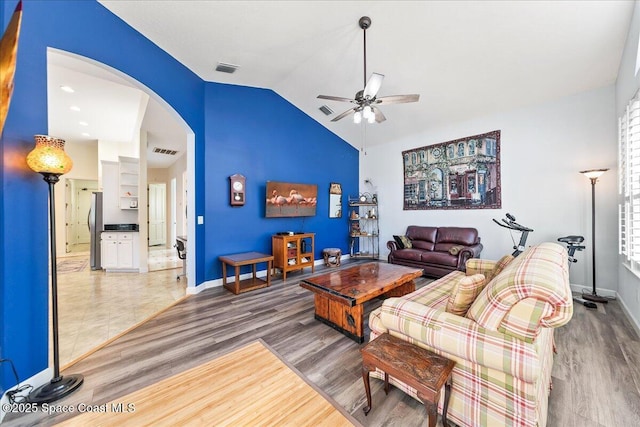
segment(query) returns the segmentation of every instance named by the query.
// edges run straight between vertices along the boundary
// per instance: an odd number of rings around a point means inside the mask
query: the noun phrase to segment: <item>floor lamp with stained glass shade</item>
[[[47,383],[32,391],[28,397],[29,402],[40,404],[56,401],[72,393],[80,387],[84,379],[80,374],[60,376],[59,359],[58,321],[57,288],[56,244],[55,225],[55,201],[54,186],[59,180],[60,176],[70,171],[73,163],[71,159],[64,151],[65,140],[44,135],[35,135],[36,146],[28,155],[26,160],[29,167],[36,172],[42,174],[49,187],[49,215],[51,278],[51,301],[53,336],[53,353],[54,369],[53,378]]]
[[[607,303],[609,299],[598,295],[596,289],[596,269],[595,226],[596,222],[595,205],[595,186],[598,178],[609,169],[596,169],[581,171],[579,172],[589,178],[591,183],[592,203],[592,247],[592,293],[583,293],[582,297],[586,300],[602,303]]]

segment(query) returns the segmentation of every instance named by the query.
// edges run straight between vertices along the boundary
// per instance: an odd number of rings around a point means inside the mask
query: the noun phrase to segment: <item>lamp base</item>
[[[74,392],[82,385],[84,378],[81,374],[74,374],[57,377],[53,379],[48,383],[41,386],[31,392],[28,397],[28,402],[38,404],[54,402]]]
[[[589,301],[601,303],[608,303],[608,298],[602,297],[594,293],[595,294],[584,294],[583,293],[582,298]]]

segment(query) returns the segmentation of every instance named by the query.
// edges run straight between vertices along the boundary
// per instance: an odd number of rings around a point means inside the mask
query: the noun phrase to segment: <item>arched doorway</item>
[[[103,166],[115,162],[124,157],[139,160],[139,188],[147,188],[149,174],[147,166],[152,166],[156,179],[162,168],[182,181],[182,175],[194,177],[194,135],[189,127],[170,106],[149,89],[113,68],[74,54],[49,48],[47,52],[48,104],[49,133],[67,141],[66,150],[74,160],[74,168],[64,179],[97,179],[99,192],[105,188],[105,181],[112,183],[118,177],[104,177]],[[158,312],[188,293],[186,287],[195,285],[194,280],[176,282],[174,272],[148,273],[147,260],[149,230],[147,220],[148,199],[146,191],[139,191],[135,209],[130,204],[125,211],[115,200],[104,200],[104,223],[138,223],[139,244],[132,248],[140,261],[135,273],[106,273],[101,270],[84,269],[59,273],[60,360],[63,365],[67,364]],[[56,226],[58,238],[65,239],[65,197],[57,197],[56,202],[59,222]],[[154,157],[153,149],[158,147],[181,153],[178,160],[172,162]],[[188,223],[178,234],[194,237],[188,240],[188,252],[195,254],[195,225]],[[195,202],[183,199],[182,194],[195,194],[194,189],[180,188],[175,193],[177,206],[194,207]],[[188,265],[187,278],[195,278],[195,265]],[[151,281],[148,274],[158,274]],[[193,187],[195,178],[187,180]],[[65,248],[64,242],[57,247]],[[168,175],[166,182],[172,181]]]

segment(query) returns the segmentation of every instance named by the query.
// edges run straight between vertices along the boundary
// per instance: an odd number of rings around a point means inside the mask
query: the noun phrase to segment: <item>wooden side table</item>
[[[367,406],[363,409],[366,416],[372,407],[369,377],[369,373],[377,368],[385,372],[385,394],[389,393],[389,375],[417,390],[417,396],[424,404],[427,410],[429,427],[435,427],[437,420],[437,407],[443,385],[445,386],[445,393],[442,419],[444,427],[448,427],[447,411],[451,385],[451,373],[455,365],[454,361],[445,358],[432,352],[385,333],[376,338],[361,349],[363,361],[362,372],[367,398]]]
[[[222,278],[224,287],[235,294],[241,293],[261,288],[270,286],[271,282],[271,272],[274,257],[272,255],[255,252],[249,252],[223,256],[218,257],[222,264]],[[245,265],[252,265],[253,274],[251,278],[240,281],[240,267]],[[257,278],[257,263],[267,263],[266,278],[264,279]],[[227,283],[227,274],[226,269],[227,265],[231,266],[235,268],[235,281],[232,283]]]

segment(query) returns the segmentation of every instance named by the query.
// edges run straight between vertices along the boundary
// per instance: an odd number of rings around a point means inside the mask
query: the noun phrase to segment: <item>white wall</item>
[[[102,181],[103,195],[103,224],[134,224],[138,223],[138,210],[132,209],[120,209],[119,170],[119,166],[118,162],[105,161],[101,161],[103,182]],[[144,192],[139,192],[139,206],[143,203],[142,197],[144,196]]]
[[[165,184],[165,192],[166,196],[165,207],[166,229],[165,228],[166,244],[170,247],[175,243],[170,241],[171,231],[171,227],[170,220],[171,216],[170,212],[171,204],[171,187],[170,183],[171,179],[169,176],[169,168],[147,168],[147,179],[148,185],[153,184]],[[149,212],[147,212],[147,219],[149,215]]]
[[[118,162],[120,156],[139,158],[140,152],[138,145],[138,139],[134,142],[121,142],[101,140],[97,141],[98,147],[98,174],[100,178],[99,185],[102,189],[103,185],[102,178],[103,180],[102,161],[114,162]]]
[[[138,204],[139,208],[136,212],[136,223],[139,224],[139,258],[141,261],[139,270],[142,274],[148,272],[148,224],[147,220],[148,214],[147,171],[147,148],[148,134],[146,130],[140,129],[136,143],[138,147],[137,151],[139,154],[139,191]]]
[[[170,182],[172,178],[176,178],[176,236],[188,236],[188,231],[183,227],[182,214],[185,210],[187,202],[184,198],[183,178],[182,178],[187,169],[187,154],[180,156],[169,169],[169,177],[168,192],[170,189]],[[171,218],[170,213],[167,218]],[[170,231],[167,236],[171,235]]]
[[[534,229],[527,243],[534,244],[571,234],[583,235],[588,250],[578,253],[579,262],[571,268],[571,283],[591,286],[591,186],[588,179],[578,173],[581,169],[610,168],[596,186],[597,287],[617,291],[617,209],[616,204],[617,122],[615,112],[614,85],[549,102],[463,122],[427,129],[423,133],[382,145],[367,148],[367,155],[361,154],[361,191],[370,191],[363,181],[370,177],[378,192],[382,258],[389,254],[385,244],[395,234],[402,234],[408,225],[453,226],[470,226],[478,229],[484,246],[482,258],[496,259],[512,251],[513,244],[507,230],[492,223],[491,218],[501,219],[507,211],[515,216],[520,223]],[[403,168],[402,151],[483,133],[501,129],[501,165],[502,209],[403,211]]]
[[[98,172],[95,166],[98,162],[98,147],[97,142],[82,142],[82,143],[67,141],[65,144],[65,151],[73,161],[73,166],[70,172],[62,176],[59,183],[55,187],[56,241],[56,256],[63,256],[66,252],[65,205],[66,201],[65,192],[65,187],[68,179],[98,180]]]
[[[182,175],[186,170],[186,154],[175,160],[175,163],[168,168],[149,168],[147,171],[149,184],[154,183],[166,183],[166,210],[167,226],[166,233],[168,246],[173,246],[174,242],[170,241],[171,233],[171,179],[176,178],[176,209],[177,213],[176,230],[176,235],[182,236],[187,234],[186,230],[183,230],[180,213],[184,211],[185,202],[183,199]]]
[[[617,116],[621,115],[629,101],[640,87],[640,76],[636,75],[636,64],[638,49],[638,43],[640,32],[640,7],[636,1],[633,15],[618,74],[616,85],[616,110]],[[620,258],[617,264],[617,268],[619,271],[619,284],[618,291],[619,297],[628,314],[632,317],[637,328],[640,329],[640,279],[621,264],[624,259]]]

